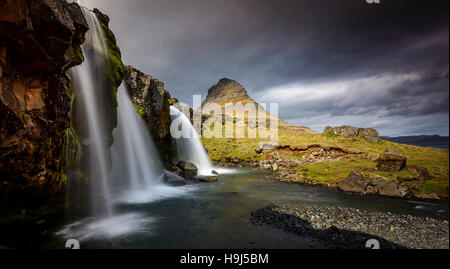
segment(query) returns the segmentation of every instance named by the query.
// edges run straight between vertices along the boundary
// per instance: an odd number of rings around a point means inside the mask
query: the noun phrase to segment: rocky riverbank
[[[371,239],[377,240],[380,244],[380,249],[392,248],[437,249],[449,249],[449,225],[448,220],[441,220],[425,217],[417,217],[409,215],[400,215],[387,212],[372,212],[351,208],[308,206],[299,206],[284,204],[282,205],[271,205],[253,212],[251,216],[252,223],[256,225],[267,225],[277,228],[302,236],[309,236],[319,240],[328,248],[365,248],[367,241]]]
[[[244,160],[238,158],[230,159],[220,159],[216,164],[224,166],[251,167],[274,172],[275,178],[282,182],[312,185],[338,189],[341,191],[363,195],[377,195],[408,199],[412,198],[423,200],[438,200],[442,198],[447,198],[448,192],[444,190],[439,193],[427,191],[428,186],[436,185],[436,179],[426,167],[418,165],[407,165],[407,158],[395,151],[388,149],[381,153],[378,158],[370,157],[366,153],[349,151],[336,147],[326,147],[316,144],[302,148],[288,145],[282,145],[270,150],[259,150],[260,158]],[[342,173],[334,177],[333,173]]]

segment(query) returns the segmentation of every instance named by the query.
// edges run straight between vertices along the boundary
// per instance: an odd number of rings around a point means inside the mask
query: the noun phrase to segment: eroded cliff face
[[[171,120],[170,115],[170,107],[169,103],[170,95],[168,91],[164,89],[164,83],[142,72],[131,66],[125,66],[125,79],[126,87],[134,104],[140,115],[146,123],[154,139],[156,145],[167,168],[171,167],[170,157],[171,148],[170,129]]]
[[[72,92],[70,81],[65,72],[70,68],[81,63],[83,59],[80,46],[83,42],[88,26],[79,6],[75,4],[69,4],[61,0],[0,0],[0,169],[0,201],[11,198],[17,194],[39,196],[59,192],[65,181],[65,162],[64,151],[65,139],[71,131],[69,111],[71,110]]]

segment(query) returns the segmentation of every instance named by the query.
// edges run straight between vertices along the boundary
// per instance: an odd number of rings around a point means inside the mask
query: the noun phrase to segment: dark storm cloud
[[[390,134],[400,132],[391,130],[388,124],[394,124],[406,134],[435,132],[448,135],[448,123],[442,123],[442,118],[448,118],[448,1],[395,1],[381,0],[381,4],[367,4],[365,0],[328,1],[260,0],[92,0],[87,2],[82,0],[82,4],[99,8],[111,16],[111,26],[116,35],[126,63],[133,65],[165,82],[172,95],[188,103],[192,102],[192,94],[206,94],[207,89],[223,77],[229,77],[241,83],[257,101],[280,102],[280,117],[295,123],[323,121],[317,129],[329,124],[379,124],[381,133]],[[275,92],[294,85],[290,90],[306,92],[308,96],[300,93],[291,95],[302,100],[287,100]],[[420,131],[412,119],[427,117],[427,125],[423,125]],[[341,83],[346,89],[337,87]]]

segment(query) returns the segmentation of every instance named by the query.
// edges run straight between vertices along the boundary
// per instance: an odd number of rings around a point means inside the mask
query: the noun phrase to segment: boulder
[[[186,180],[177,174],[173,172],[168,171],[164,171],[164,179],[166,183],[173,186],[177,186],[184,185],[186,184]]]
[[[379,142],[379,135],[377,131],[375,129],[371,128],[364,128],[349,126],[345,126],[335,127],[327,126],[324,131],[324,133],[329,134],[337,135],[341,135],[345,137],[361,137],[371,142],[375,143]]]
[[[363,179],[357,172],[353,171],[350,175],[350,176],[341,181],[338,185],[338,189],[342,191],[349,192],[365,194],[366,190],[367,184]]]
[[[371,194],[403,198],[407,197],[411,194],[407,188],[400,185],[394,181],[385,179],[384,178],[361,171],[353,171],[350,176],[343,180],[338,184],[338,189],[342,191],[349,192],[364,194]]]
[[[385,152],[380,155],[377,160],[377,170],[382,171],[390,171],[392,172],[399,171],[406,167],[407,159],[404,155],[401,154],[390,149],[386,149]]]
[[[421,184],[424,184],[426,180],[430,180],[432,177],[428,169],[422,166],[416,165],[409,165],[405,167],[406,170],[410,170],[411,171],[415,174],[415,178],[420,181]]]
[[[378,194],[386,196],[403,198],[407,196],[408,196],[409,192],[407,188],[403,186],[399,185],[393,181],[390,181],[381,186],[379,186]]]
[[[185,161],[179,161],[176,166],[181,170],[181,174],[184,178],[189,179],[193,179],[197,176],[198,172],[198,168],[197,167],[194,163]]]
[[[371,128],[363,128],[362,133],[362,137],[364,138],[370,142],[374,143],[378,143],[379,141],[379,134],[375,129]]]

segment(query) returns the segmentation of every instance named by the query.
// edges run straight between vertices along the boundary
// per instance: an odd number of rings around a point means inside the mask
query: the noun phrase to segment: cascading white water
[[[195,129],[188,118],[179,110],[171,105],[170,112],[174,126],[181,126],[182,130],[189,130],[185,133],[190,135],[187,137],[182,137],[175,139],[176,143],[176,147],[178,158],[182,160],[191,162],[197,165],[199,175],[211,175],[214,168],[210,161],[208,156],[201,142],[200,137],[197,133]]]
[[[90,29],[86,34],[86,41],[82,46],[82,50],[86,60],[81,65],[71,69],[71,73],[74,91],[79,104],[74,112],[78,123],[83,126],[85,136],[82,142],[86,147],[89,160],[88,174],[91,181],[92,210],[94,215],[104,215],[111,216],[113,212],[111,204],[111,199],[109,182],[110,176],[109,147],[105,141],[105,133],[102,127],[106,119],[106,114],[105,107],[99,97],[99,92],[103,87],[103,82],[99,77],[99,73],[105,73],[105,67],[109,62],[108,54],[102,27],[95,14],[85,8],[81,8],[88,23]]]
[[[120,186],[134,191],[143,189],[148,190],[154,186],[162,182],[162,168],[160,160],[154,144],[147,128],[139,116],[126,89],[122,84],[118,91],[118,125],[114,133],[113,160],[114,182]]]
[[[86,43],[81,47],[86,60],[80,65],[71,69],[71,74],[76,104],[72,112],[75,119],[76,129],[82,144],[83,152],[82,170],[87,171],[91,188],[91,217],[80,220],[66,226],[56,234],[69,238],[76,238],[80,240],[102,237],[112,237],[135,233],[148,233],[155,219],[140,212],[132,212],[124,213],[118,208],[113,211],[113,205],[127,203],[146,203],[170,197],[183,195],[196,188],[192,186],[174,187],[166,185],[163,180],[164,175],[161,163],[149,132],[144,123],[140,118],[124,86],[119,87],[117,96],[118,106],[118,126],[113,132],[113,144],[106,132],[105,126],[109,126],[111,119],[108,115],[112,109],[101,99],[111,92],[111,84],[105,72],[110,60],[102,28],[95,14],[85,8],[81,8],[90,28],[86,36]],[[68,146],[66,152],[68,159],[78,159]],[[68,142],[73,134],[68,134]]]

